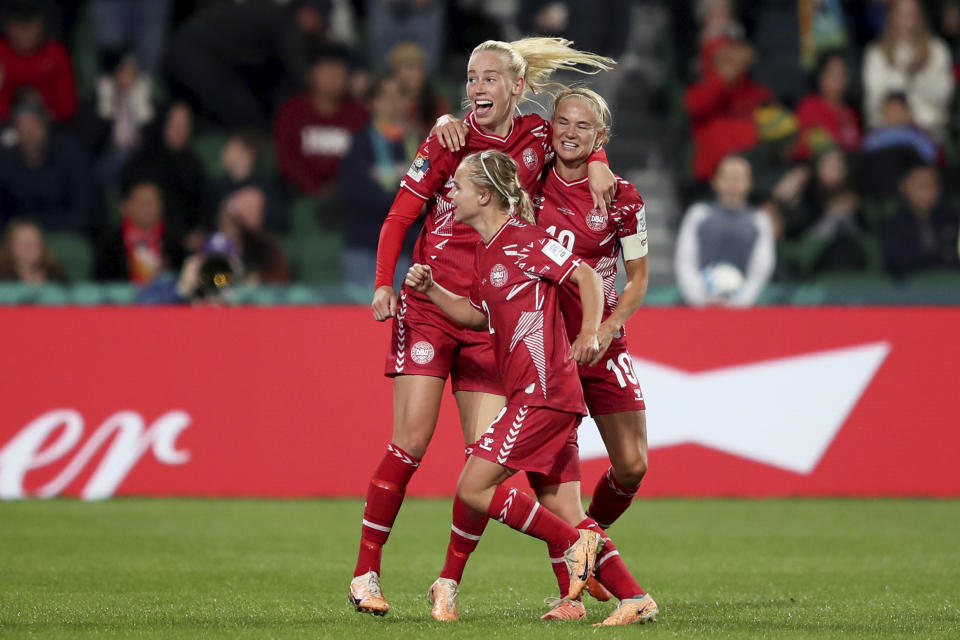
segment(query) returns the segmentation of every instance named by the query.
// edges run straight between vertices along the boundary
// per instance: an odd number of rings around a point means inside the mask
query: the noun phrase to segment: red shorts
[[[508,403],[491,425],[480,437],[472,448],[472,455],[517,470],[547,474],[554,471],[560,457],[571,437],[576,437],[576,429],[583,417],[578,414],[537,406],[524,406]]]
[[[602,360],[594,366],[579,366],[579,375],[583,389],[586,404],[591,415],[600,415],[645,410],[645,404],[642,392],[633,367],[632,358],[627,350],[625,340],[621,338],[614,340]]]
[[[555,460],[553,468],[546,473],[534,472],[527,472],[529,485],[537,492],[541,488],[581,480],[581,474],[578,441],[578,430],[573,430]]]
[[[385,375],[390,377],[398,375],[423,375],[441,378],[451,377],[453,391],[476,391],[504,395],[501,381],[489,332],[471,330],[457,325],[424,296],[403,287],[399,296],[397,313],[393,322],[392,338],[386,360]]]

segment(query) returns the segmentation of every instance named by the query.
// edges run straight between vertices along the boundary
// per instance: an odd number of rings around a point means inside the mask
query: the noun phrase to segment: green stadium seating
[[[92,275],[93,257],[93,249],[90,241],[82,235],[65,232],[48,232],[44,235],[47,247],[56,260],[62,264],[70,280],[76,282],[90,279]]]

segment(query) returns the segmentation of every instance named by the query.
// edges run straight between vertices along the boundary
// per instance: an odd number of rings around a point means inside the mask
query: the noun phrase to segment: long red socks
[[[393,444],[388,444],[387,451],[374,472],[367,493],[363,516],[361,544],[354,576],[358,576],[372,570],[379,574],[381,570],[382,545],[386,543],[391,529],[402,504],[406,487],[417,468],[420,461]]]
[[[596,520],[604,530],[609,528],[628,508],[639,487],[631,488],[625,487],[618,482],[614,476],[613,470],[611,466],[598,482],[594,490],[591,503],[587,511],[587,515]]]

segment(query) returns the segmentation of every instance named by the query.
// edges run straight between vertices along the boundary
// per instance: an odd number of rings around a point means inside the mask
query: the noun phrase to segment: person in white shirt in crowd
[[[772,276],[776,261],[773,225],[766,213],[749,205],[748,196],[752,188],[752,172],[750,164],[742,157],[731,154],[723,159],[715,172],[712,184],[717,201],[693,203],[685,215],[679,231],[675,261],[677,282],[684,300],[692,306],[720,305],[745,307],[753,305]]]
[[[903,92],[906,96],[916,124],[925,130],[939,143],[946,138],[955,81],[953,76],[951,55],[946,42],[931,33],[918,0],[893,0],[889,7],[883,33],[878,39],[867,47],[863,63],[864,109],[868,127],[873,128],[881,124],[884,98],[892,92]]]

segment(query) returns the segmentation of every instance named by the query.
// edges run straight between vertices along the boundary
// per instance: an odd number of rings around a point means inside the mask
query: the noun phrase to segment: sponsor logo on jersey
[[[417,363],[423,365],[427,364],[433,360],[435,353],[434,347],[428,341],[419,341],[412,346],[410,350],[410,357]]]
[[[568,208],[562,207],[557,207],[557,211],[562,214],[564,215],[571,216],[575,216],[576,214],[574,211]]]
[[[532,148],[528,147],[523,150],[522,155],[522,159],[524,164],[528,170],[533,171],[537,168],[538,162],[536,152]]]
[[[606,228],[608,221],[607,215],[601,212],[599,208],[593,208],[586,215],[586,225],[592,230],[597,232],[602,231]]]
[[[429,169],[429,160],[420,153],[418,153],[406,175],[413,180],[420,183]]]
[[[569,259],[572,254],[558,242],[554,240],[548,240],[546,244],[542,247],[542,252],[549,258],[559,266],[561,266]]]
[[[502,264],[497,263],[492,269],[489,276],[491,285],[498,288],[504,286],[507,282],[508,276],[506,267]]]

